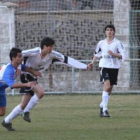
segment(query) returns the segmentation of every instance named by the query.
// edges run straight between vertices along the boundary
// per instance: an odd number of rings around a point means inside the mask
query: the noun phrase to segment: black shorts
[[[22,83],[27,83],[32,81],[36,81],[37,83],[37,79],[33,77],[29,74],[21,74],[20,79]],[[30,93],[31,97],[32,95],[33,97],[34,93],[29,87],[24,87],[20,89],[20,93],[22,94],[25,93],[23,94],[27,93]]]
[[[119,69],[105,68],[100,68],[100,82],[103,83],[105,82],[103,81],[110,80],[110,84],[113,85],[117,85],[117,81]]]

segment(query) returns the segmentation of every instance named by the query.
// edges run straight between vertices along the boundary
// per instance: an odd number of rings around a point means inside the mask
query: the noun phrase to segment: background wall
[[[40,46],[40,42],[44,37],[49,36],[55,39],[56,43],[54,49],[59,52],[72,57],[81,61],[87,64],[91,61],[95,47],[99,40],[105,38],[103,30],[107,24],[115,24],[116,30],[116,37],[121,40],[124,45],[125,46],[128,58],[130,54],[129,36],[129,32],[130,18],[129,20],[130,0],[104,0],[106,1],[101,0],[97,2],[96,0],[90,1],[92,0],[70,0],[69,2],[64,0],[54,1],[56,0],[51,1],[49,0],[45,1],[19,0],[8,0],[1,3],[0,11],[2,11],[0,16],[4,20],[0,20],[2,24],[0,25],[1,31],[2,36],[0,38],[2,43],[0,44],[1,58],[1,63],[9,62],[9,49],[14,46],[18,47],[22,49],[28,49]],[[44,79],[38,78],[44,88],[46,92],[77,92],[81,93],[83,92],[96,93],[102,91],[102,85],[99,84],[99,80],[98,61],[91,71],[76,70],[69,67],[63,66],[51,66],[44,74]],[[132,89],[138,90],[140,86],[136,86],[139,81],[135,78],[133,81],[133,86],[131,83],[131,65],[130,61],[126,61],[122,66],[120,70],[118,84],[115,88],[115,91],[126,92]],[[8,8],[3,7],[5,4]],[[136,71],[132,73],[139,73]]]

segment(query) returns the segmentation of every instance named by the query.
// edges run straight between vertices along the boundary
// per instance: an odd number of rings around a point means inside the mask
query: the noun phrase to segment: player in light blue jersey
[[[48,37],[46,37],[42,39],[40,47],[32,48],[34,49],[24,50],[23,49],[22,54],[25,59],[24,60],[25,65],[30,67],[32,70],[36,70],[40,72],[41,73],[50,67],[51,64],[62,64],[80,69],[87,69],[87,65],[80,62],[79,61],[67,56],[65,56],[58,52],[54,51],[53,50],[53,49],[55,42],[52,38]],[[31,122],[30,115],[30,110],[34,108],[34,107],[40,100],[44,96],[44,92],[40,92],[42,89],[37,92],[32,91],[34,90],[28,90],[28,87],[24,88],[21,88],[20,93],[23,94],[21,103],[14,108],[9,115],[4,118],[5,122],[8,123],[9,123],[23,112],[24,112],[24,116],[23,119],[28,122]],[[32,74],[26,72],[22,72],[21,77],[21,81],[22,83],[26,83],[29,81],[37,81],[37,77],[36,79]],[[40,83],[36,84],[39,85],[39,84]]]
[[[21,70],[24,71],[30,72],[31,73],[35,76],[41,76],[40,72],[36,71],[35,71],[24,65],[19,65],[21,64],[23,59],[22,57],[21,50],[17,48],[12,48],[9,55],[10,57],[11,63],[8,64],[3,66],[2,67],[0,70],[0,116],[4,116],[6,111],[6,95],[5,90],[7,87],[14,88],[28,87],[35,91],[35,93],[38,89],[39,88],[35,86],[37,85],[36,81],[34,81],[26,83],[17,83],[16,84],[15,79],[17,76],[17,70],[19,66],[21,66]],[[3,120],[2,125],[5,127],[9,130],[11,131],[15,131],[14,130],[11,123],[6,123]]]

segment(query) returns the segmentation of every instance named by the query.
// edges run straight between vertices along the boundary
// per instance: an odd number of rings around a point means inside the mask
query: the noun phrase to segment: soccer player
[[[27,50],[22,51],[22,54],[25,59],[24,60],[24,64],[30,67],[31,69],[39,71],[41,73],[47,69],[48,69],[51,64],[54,63],[64,64],[69,66],[73,66],[77,68],[86,69],[87,69],[87,65],[83,64],[78,61],[71,58],[63,55],[57,52],[53,51],[53,47],[55,43],[55,42],[52,38],[48,37],[45,37],[41,42],[41,46],[33,49]],[[44,95],[43,91],[38,94],[34,93],[34,91],[30,90],[27,89],[29,88],[21,88],[20,93],[23,94],[22,101],[20,105],[21,108],[20,111],[17,111],[17,108],[19,108],[19,105],[16,106],[12,111],[5,119],[6,122],[8,123],[13,119],[17,117],[22,111],[24,112],[23,119],[28,122],[31,122],[30,115],[29,117],[29,112],[39,101]],[[21,82],[26,83],[29,81],[37,81],[37,79],[33,77],[30,73],[23,72],[21,75]],[[15,116],[16,117],[11,117],[11,116]],[[16,114],[18,115],[15,115]]]
[[[107,25],[104,30],[106,35],[106,38],[103,40],[99,41],[95,50],[94,56],[92,62],[88,64],[88,69],[90,69],[92,65],[93,66],[97,59],[98,58],[100,58],[99,66],[100,70],[100,76],[101,74],[100,82],[104,83],[103,84],[102,101],[100,104],[100,117],[110,117],[108,109],[108,103],[110,95],[112,91],[114,85],[117,85],[117,79],[120,66],[120,60],[124,61],[126,57],[124,46],[122,45],[121,41],[116,38],[115,37],[115,29],[114,25]]]
[[[6,65],[2,66],[1,70],[0,71],[0,116],[4,116],[6,111],[6,97],[5,90],[7,87],[14,88],[18,88],[25,87],[32,88],[32,90],[36,92],[36,82],[32,81],[33,82],[21,83],[17,83],[16,84],[15,79],[17,75],[17,70],[18,66],[22,63],[23,58],[22,57],[21,50],[17,48],[12,48],[10,51],[9,55],[10,57],[11,63],[9,63]],[[21,69],[22,71],[26,71],[31,73],[36,76],[40,76],[40,73],[36,71],[32,70],[28,67],[24,66],[26,65],[21,65]],[[13,130],[12,125],[11,123],[7,123],[4,121],[3,120],[2,125],[5,127],[9,130],[12,131],[14,131],[14,128]]]

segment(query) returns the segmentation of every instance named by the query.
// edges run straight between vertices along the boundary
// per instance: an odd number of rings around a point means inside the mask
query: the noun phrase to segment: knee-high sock
[[[101,107],[99,108],[103,108],[103,98],[102,96],[102,100],[99,106]],[[110,94],[108,97],[108,101],[110,98]]]
[[[39,99],[36,94],[30,99],[30,100],[25,109],[24,108],[24,112],[28,112],[38,103]]]
[[[103,91],[102,96],[102,102],[103,108],[103,112],[106,110],[108,110],[107,106],[108,108],[109,95],[109,93],[105,91]]]
[[[19,116],[22,111],[21,107],[19,106],[21,105],[17,105],[8,116],[4,119],[6,123],[10,123],[10,121],[17,117],[18,116]]]
[[[100,108],[103,108],[103,100],[100,104]]]

